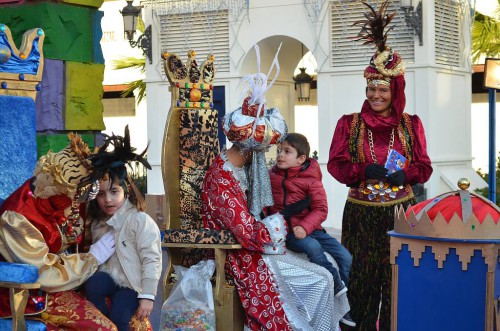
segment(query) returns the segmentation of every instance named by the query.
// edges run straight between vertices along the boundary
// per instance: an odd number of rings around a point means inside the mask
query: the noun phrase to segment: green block
[[[66,83],[65,116],[65,130],[90,130],[97,131],[104,130],[105,126],[103,120],[103,103],[102,105],[103,89],[102,83],[104,76],[104,64],[93,64],[74,62],[65,62]]]
[[[38,158],[46,154],[50,150],[56,153],[68,146],[69,140],[67,134],[37,134],[37,156]],[[88,145],[90,150],[92,151],[95,145],[95,140],[93,132],[88,134],[80,134],[84,142]]]
[[[98,10],[93,8],[59,3],[42,2],[34,3],[30,2],[22,5],[10,6],[0,6],[0,23],[6,24],[11,30],[14,39],[18,47],[21,47],[22,36],[24,32],[30,29],[39,27],[45,31],[45,38],[43,48],[45,58],[82,62],[92,62],[93,58],[93,31],[94,13]]]
[[[99,7],[103,4],[104,0],[63,0],[60,2],[66,3],[80,5],[90,7],[101,8]]]

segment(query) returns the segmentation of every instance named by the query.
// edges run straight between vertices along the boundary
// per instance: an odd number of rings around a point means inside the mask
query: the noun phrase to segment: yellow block
[[[81,5],[91,7],[100,8],[104,1],[105,0],[63,0],[60,2],[71,4]]]

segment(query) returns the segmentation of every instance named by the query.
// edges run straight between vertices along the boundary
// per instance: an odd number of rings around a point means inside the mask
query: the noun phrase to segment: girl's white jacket
[[[106,222],[98,221],[94,220],[91,225],[92,237],[93,242],[97,241],[111,226],[114,230],[115,234],[115,242],[116,256],[112,256],[100,269],[111,274],[116,283],[122,286],[131,287],[139,294],[138,298],[145,298],[154,299],[161,274],[162,266],[162,260],[160,231],[156,223],[148,214],[139,211],[127,198],[118,211]],[[122,278],[125,276],[126,280]]]

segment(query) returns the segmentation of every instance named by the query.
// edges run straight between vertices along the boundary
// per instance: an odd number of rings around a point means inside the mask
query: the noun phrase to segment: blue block
[[[93,59],[94,63],[104,64],[105,62],[102,51],[101,44],[100,42],[102,38],[103,33],[102,35],[101,21],[104,15],[104,12],[99,10],[94,13],[93,18]]]
[[[47,330],[46,325],[42,322],[38,321],[26,320],[26,323],[27,331],[45,331]],[[0,331],[12,331],[12,320],[10,319],[0,319]]]
[[[455,248],[451,248],[442,268],[440,270],[431,247],[426,246],[418,267],[414,267],[414,261],[408,250],[408,245],[404,244],[396,260],[398,267],[398,330],[411,331],[434,330],[451,330],[458,331],[485,330],[485,308],[487,266],[480,250],[475,250],[470,262],[466,271],[462,270],[462,264],[459,260]]]
[[[33,283],[37,281],[39,276],[38,269],[34,266],[29,264],[25,264],[5,262],[0,262],[0,281],[6,282],[23,283]]]
[[[35,283],[38,279],[38,270],[35,266],[27,264],[23,264],[6,262],[0,262],[0,281],[6,282],[23,283]],[[26,326],[28,331],[46,331],[46,326],[43,322],[37,321],[26,320]],[[12,319],[0,319],[0,331],[12,331]]]
[[[32,176],[37,159],[36,136],[36,121],[35,104],[32,98],[28,97],[0,95],[0,162],[0,198],[6,198],[22,184]]]

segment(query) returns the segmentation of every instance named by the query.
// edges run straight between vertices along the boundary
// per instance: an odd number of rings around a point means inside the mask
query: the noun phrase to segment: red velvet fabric
[[[0,215],[7,211],[14,211],[22,215],[32,223],[42,234],[51,253],[58,253],[61,248],[62,243],[62,239],[56,225],[61,223],[65,220],[64,213],[64,209],[68,206],[63,203],[58,203],[60,209],[55,208],[48,199],[34,198],[31,193],[30,184],[31,179],[26,182],[6,199],[0,208]],[[63,202],[62,198],[59,202]]]
[[[66,330],[76,331],[87,330],[102,330],[117,331],[116,326],[107,318],[91,303],[79,295],[74,291],[64,291],[64,292],[49,293],[47,303],[47,310],[38,317],[34,318],[46,323],[47,331]]]
[[[322,175],[320,167],[317,161],[313,159],[310,159],[301,166],[290,168],[286,170],[282,170],[275,166],[269,171],[273,195],[274,205],[269,207],[269,214],[271,215],[283,210],[284,206],[298,201],[304,199],[309,195],[311,196],[311,202],[310,207],[295,215],[290,218],[290,223],[292,227],[299,225],[303,227],[309,236],[315,230],[323,230],[321,224],[327,219],[328,209],[327,197],[322,182]]]
[[[374,132],[389,132],[394,128],[398,126],[405,108],[406,103],[406,99],[404,91],[405,87],[405,83],[404,76],[399,76],[391,79],[391,84],[390,84],[392,100],[391,111],[392,116],[386,117],[380,116],[373,112],[367,100],[364,101],[361,111],[361,115],[367,126],[369,128]]]
[[[461,202],[459,194],[454,196],[451,196],[444,199],[439,202],[427,211],[429,218],[433,221],[439,212],[440,212],[447,222],[449,222],[455,213],[461,218],[462,218]],[[497,224],[500,218],[500,213],[487,202],[475,197],[471,197],[473,212],[481,224],[483,222],[487,215],[490,215]],[[413,211],[416,215],[431,202],[435,199],[430,199],[410,207],[406,212],[407,216]]]
[[[329,172],[335,179],[344,184],[350,184],[364,179],[364,171],[367,165],[373,163],[369,147],[368,136],[365,131],[363,146],[366,163],[352,163],[349,151],[349,129],[353,118],[353,114],[341,116],[338,122],[331,143],[327,168]],[[413,146],[412,162],[404,170],[406,177],[406,181],[412,185],[416,183],[424,183],[429,179],[432,172],[431,162],[427,153],[425,133],[421,120],[417,115],[409,115],[412,125],[415,138]],[[380,125],[377,130],[373,132],[374,150],[378,163],[383,165],[386,161],[392,128],[389,124],[382,122],[379,116],[374,115],[370,110],[371,115],[367,114],[363,118],[369,118],[372,124],[369,125]],[[394,142],[393,149],[404,155],[403,147],[396,135]],[[365,124],[369,127],[368,123]]]

